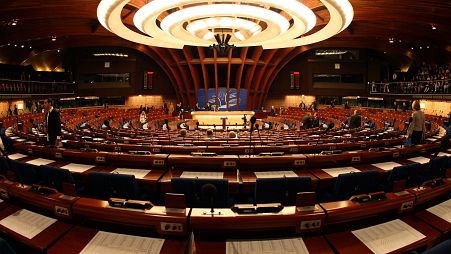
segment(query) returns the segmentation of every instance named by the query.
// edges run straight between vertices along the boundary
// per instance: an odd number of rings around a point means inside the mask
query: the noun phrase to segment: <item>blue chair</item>
[[[22,162],[21,161],[11,160],[11,166],[15,173],[15,181],[19,182],[23,184],[30,185],[39,183],[39,179],[37,174],[33,166],[33,165]]]
[[[222,208],[231,207],[232,202],[229,198],[229,184],[228,179],[196,179],[196,192],[199,193],[198,195],[200,198],[196,204],[196,207],[208,207],[208,208],[212,206],[216,208]],[[213,185],[215,190],[208,189],[207,185]],[[210,200],[211,197],[214,200]]]
[[[432,160],[426,167],[423,172],[422,171],[421,178],[422,182],[433,179],[438,178],[444,178],[446,174],[446,171],[449,158],[448,156],[442,156],[432,159]]]
[[[41,165],[38,169],[38,173],[40,180],[40,184],[45,185],[45,186],[57,189],[60,192],[64,192],[63,183],[66,183],[75,184],[75,181],[70,171],[66,169],[58,168],[45,165]]]
[[[210,192],[213,197],[213,206],[216,208],[223,208],[232,206],[232,202],[229,198],[228,179],[206,179],[184,178],[171,178],[171,184],[172,192],[177,193],[184,194],[186,199],[186,207],[203,207],[207,208],[211,207],[211,201],[208,196],[206,192]],[[207,189],[206,186],[208,184],[213,185],[215,190]]]
[[[445,241],[444,241],[428,250],[422,253],[424,254],[449,254],[451,251],[451,240],[449,239]]]
[[[136,181],[134,175],[118,174],[114,174],[103,172],[89,172],[88,175],[89,188],[90,192],[89,195],[94,198],[105,200],[107,200],[112,197],[116,198],[133,199],[138,199],[138,189]]]
[[[16,253],[8,243],[7,241],[2,238],[0,238],[0,253],[3,254],[16,254]]]
[[[296,201],[296,196],[298,192],[303,192],[311,190],[311,177],[286,177],[284,178],[257,178],[256,183],[254,198],[255,203],[281,203],[285,205],[294,205]]]
[[[112,197],[113,192],[111,184],[111,175],[110,173],[100,172],[89,172],[88,175],[88,179],[89,191],[88,195],[93,198],[105,200],[107,200],[111,197]]]
[[[384,187],[385,192],[392,192],[393,190],[393,185],[395,181],[404,180],[406,180],[406,184],[405,188],[410,188],[416,186],[420,184],[419,174],[421,169],[421,164],[417,163],[416,163],[405,165],[394,167],[387,179],[387,182]]]
[[[134,175],[120,174],[110,174],[111,176],[111,180],[112,192],[113,196],[112,197],[118,198],[133,199],[137,199],[139,195],[138,194],[138,186]]]
[[[2,156],[0,156],[0,174],[6,176],[7,176],[7,171],[10,170],[8,161],[6,157]]]
[[[370,171],[348,173],[344,174],[340,174],[337,178],[334,186],[332,194],[329,198],[335,201],[338,200],[346,200],[355,195],[365,194],[378,191],[379,182],[378,181],[379,177],[379,173],[374,170],[369,170]]]

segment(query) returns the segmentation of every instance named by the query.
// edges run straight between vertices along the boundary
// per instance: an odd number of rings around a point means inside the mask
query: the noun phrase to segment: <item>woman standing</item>
[[[412,122],[411,122],[407,131],[408,139],[411,138],[413,146],[414,145],[418,144],[422,143],[422,142],[426,128],[425,127],[425,117],[424,113],[420,110],[420,104],[417,100],[412,103],[412,108],[414,111],[412,114]]]

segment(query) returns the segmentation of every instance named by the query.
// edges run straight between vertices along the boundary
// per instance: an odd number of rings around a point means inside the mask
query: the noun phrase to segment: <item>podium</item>
[[[226,129],[227,122],[226,122],[228,118],[226,117],[222,117],[220,118],[222,121],[222,126],[223,130],[227,130]]]

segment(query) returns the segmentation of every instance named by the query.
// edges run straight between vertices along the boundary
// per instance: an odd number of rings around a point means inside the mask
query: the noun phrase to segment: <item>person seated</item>
[[[232,131],[230,131],[228,135],[228,137],[231,139],[235,139],[239,137],[237,135],[236,132]]]
[[[308,129],[312,127],[312,122],[311,115],[312,114],[308,113],[303,117],[303,127],[304,129]]]
[[[178,136],[182,137],[186,137],[187,133],[186,129],[181,129],[180,131],[180,135]]]
[[[207,133],[206,131],[207,137],[212,137],[213,135],[214,134],[212,129],[207,129]]]

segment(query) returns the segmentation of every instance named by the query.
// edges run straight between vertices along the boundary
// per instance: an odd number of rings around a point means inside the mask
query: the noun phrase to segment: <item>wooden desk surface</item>
[[[51,225],[40,233],[31,239],[25,237],[1,225],[0,226],[0,231],[19,241],[24,243],[24,244],[33,248],[40,252],[42,252],[50,246],[54,242],[70,229],[74,226],[72,225],[61,221],[57,221]],[[0,219],[3,219],[16,212],[22,209],[22,208],[12,205],[10,205],[0,211]]]
[[[195,240],[194,242],[196,254],[226,254],[226,241],[199,241]],[[311,237],[302,237],[303,240],[307,248],[310,253],[321,254],[330,254],[334,253],[326,241],[322,236],[315,236]],[[258,239],[263,241],[265,239]]]
[[[155,210],[148,209],[144,210],[137,209],[117,208],[109,206],[108,201],[88,198],[79,198],[72,207],[72,209],[74,216],[78,216],[92,221],[96,221],[138,228],[150,228],[162,234],[179,235],[187,235],[187,214],[167,214],[163,212],[151,212]],[[162,223],[176,223],[181,226],[181,231],[178,232],[174,231],[164,231]]]
[[[338,201],[322,203],[320,205],[327,213],[327,224],[329,225],[336,224],[368,218],[374,216],[378,216],[382,214],[395,214],[399,212],[407,211],[412,208],[415,199],[414,195],[407,193],[404,195],[399,196],[393,193],[386,193],[386,200],[375,201],[363,203],[354,202],[349,200]],[[413,204],[409,208],[405,207],[406,203]]]
[[[433,214],[426,210],[422,210],[414,214],[415,216],[416,217],[443,233],[445,236],[450,237],[451,231],[451,223]]]
[[[402,247],[402,248],[392,252],[393,253],[405,253],[409,251],[424,247],[429,248],[435,244],[440,237],[440,232],[436,230],[422,221],[418,219],[413,216],[408,216],[400,219],[421,233],[426,236],[426,237],[416,242],[406,246]],[[325,236],[329,241],[336,249],[340,253],[348,253],[352,254],[356,253],[363,254],[372,254],[373,252],[363,243],[350,231],[344,231],[336,233],[328,234]]]
[[[48,250],[47,254],[59,254],[63,253],[68,254],[76,254],[80,253],[83,249],[89,242],[99,231],[98,229],[89,228],[80,226],[76,226],[71,230],[62,238],[58,241]],[[161,250],[160,254],[183,254],[185,250],[186,240],[180,240],[166,239]]]
[[[184,171],[193,171],[198,172],[195,170],[191,169],[187,170],[177,169],[175,170],[169,170],[163,175],[159,181],[160,187],[160,191],[165,193],[170,192],[172,191],[171,184],[171,179],[175,177],[180,177]],[[226,170],[221,172],[225,173],[224,174],[223,177],[224,179],[228,179],[229,183],[229,193],[234,194],[240,193],[239,192],[239,183],[236,170]],[[202,169],[198,171],[202,172]]]
[[[191,212],[190,221],[190,225],[194,231],[208,231],[231,232],[240,233],[254,231],[263,231],[261,230],[271,231],[283,229],[293,229],[297,232],[309,232],[321,230],[325,223],[326,216],[324,210],[317,205],[316,210],[300,212],[296,210],[296,207],[290,207],[288,206],[278,213],[241,214],[236,213],[229,209],[215,209],[215,214],[211,215],[208,208],[193,208]],[[320,223],[317,228],[310,227],[312,221],[316,221]],[[303,223],[308,223],[308,227],[302,226]]]

